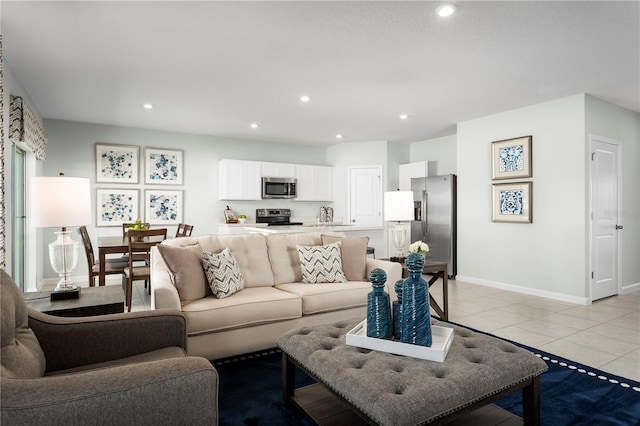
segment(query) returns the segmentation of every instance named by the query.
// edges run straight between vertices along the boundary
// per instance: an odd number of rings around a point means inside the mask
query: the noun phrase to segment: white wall
[[[143,201],[145,188],[179,189],[184,191],[183,221],[194,225],[194,235],[217,233],[217,223],[224,223],[223,210],[227,204],[239,213],[245,213],[251,220],[255,220],[255,208],[291,208],[293,216],[317,217],[321,202],[299,202],[287,200],[235,201],[218,201],[218,160],[226,158],[304,164],[327,165],[326,148],[296,145],[225,139],[217,137],[159,131],[55,120],[45,120],[45,128],[49,139],[47,160],[41,175],[52,176],[62,172],[66,175],[91,178],[92,205],[95,216],[95,188],[118,188],[139,189],[140,202],[140,218],[144,215]],[[140,184],[130,185],[95,183],[95,146],[96,142],[140,146]],[[143,175],[144,166],[143,162],[144,146],[184,150],[184,186],[161,186],[145,185]],[[92,225],[87,228],[95,246],[99,235],[120,235],[121,227],[96,227]],[[77,268],[73,276],[87,276],[86,258],[82,254]],[[48,263],[43,266],[45,278],[55,276]],[[44,237],[45,243],[54,239],[53,230],[46,230]],[[46,244],[39,244],[39,250],[46,256]],[[169,227],[169,236],[175,232],[175,227]],[[335,216],[343,215],[342,211],[335,209]]]
[[[430,174],[435,175],[457,174],[457,134],[440,137],[414,143],[410,145],[410,162],[429,161],[434,161],[436,166],[433,172],[430,169]]]
[[[621,145],[623,183],[621,193],[622,200],[621,215],[622,224],[624,228],[619,234],[621,238],[622,247],[621,251],[622,269],[621,281],[623,289],[640,288],[640,170],[638,166],[640,162],[640,114],[631,111],[590,96],[586,96],[586,133],[602,136],[620,141]]]
[[[527,291],[577,302],[584,302],[587,295],[586,259],[586,216],[585,171],[586,153],[584,112],[585,108],[585,95],[578,95],[514,110],[458,124],[457,148],[458,202],[458,270],[460,279],[484,284],[515,286]],[[495,223],[491,221],[491,142],[532,134],[533,190],[532,198],[533,224]]]

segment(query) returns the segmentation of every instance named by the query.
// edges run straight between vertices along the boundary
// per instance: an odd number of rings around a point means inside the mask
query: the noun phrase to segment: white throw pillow
[[[347,282],[342,267],[340,246],[342,242],[338,241],[324,246],[296,246],[299,256],[302,279],[302,283],[338,283]]]
[[[209,252],[204,252],[202,256],[202,264],[208,281],[212,291],[215,296],[220,299],[227,297],[244,288],[244,280],[236,260],[231,250],[227,247],[221,253],[217,254]]]

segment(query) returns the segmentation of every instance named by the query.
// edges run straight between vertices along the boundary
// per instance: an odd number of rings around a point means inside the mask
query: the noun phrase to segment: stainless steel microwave
[[[297,179],[293,178],[282,178],[262,177],[262,198],[265,199],[280,198],[278,199],[296,198],[296,185]]]

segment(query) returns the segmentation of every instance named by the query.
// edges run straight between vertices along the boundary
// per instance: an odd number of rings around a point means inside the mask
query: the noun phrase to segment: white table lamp
[[[73,283],[70,277],[70,272],[77,266],[79,243],[71,239],[71,231],[67,231],[67,226],[78,226],[90,224],[91,220],[90,181],[86,178],[66,177],[62,174],[57,177],[33,177],[31,183],[31,221],[33,226],[42,228],[55,227],[60,227],[61,231],[55,232],[57,239],[49,244],[49,255],[51,267],[61,278],[53,292],[77,292],[78,288]]]
[[[393,243],[397,249],[396,257],[404,257],[404,247],[406,239],[406,230],[403,222],[414,220],[414,204],[412,191],[397,191],[384,192],[384,221],[395,222],[395,227],[393,231]]]

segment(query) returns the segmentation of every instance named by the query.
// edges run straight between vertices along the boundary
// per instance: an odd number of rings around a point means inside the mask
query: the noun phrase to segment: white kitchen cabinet
[[[427,177],[434,174],[432,173],[435,169],[435,162],[423,161],[416,162],[399,165],[399,189],[403,191],[411,191],[411,178]]]
[[[296,168],[295,164],[277,163],[263,162],[262,165],[261,176],[264,177],[289,178],[296,178]]]
[[[221,200],[261,200],[261,178],[262,162],[239,160],[224,159],[219,161],[219,189],[218,198]]]
[[[333,201],[333,167],[325,166],[303,165],[295,165],[297,182],[296,186],[297,194],[295,201]]]

